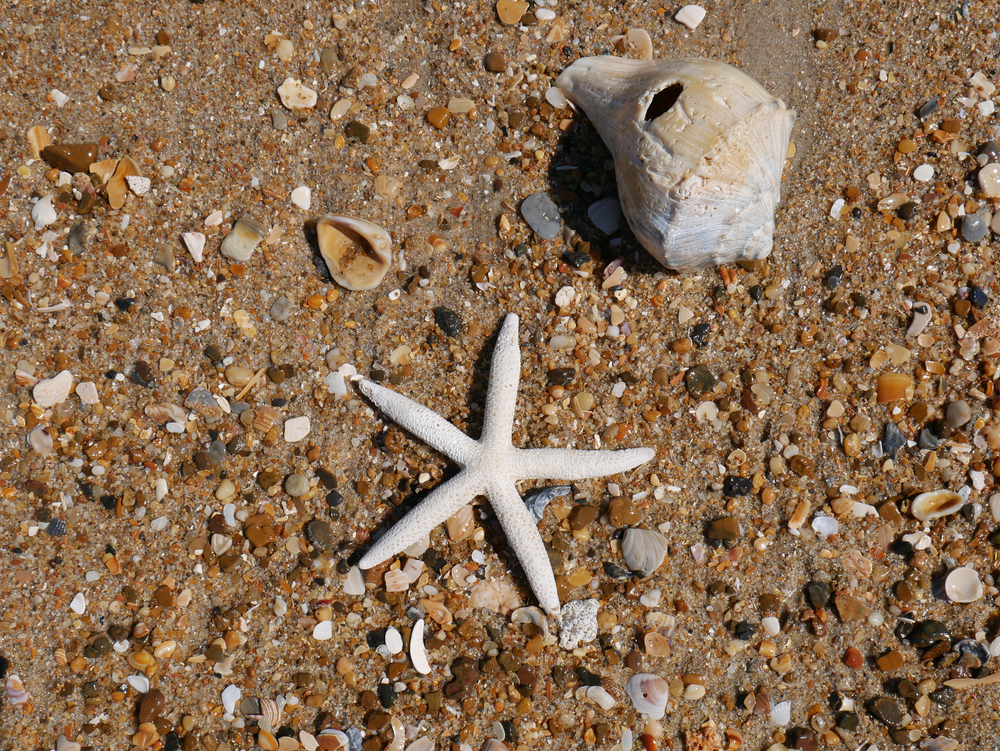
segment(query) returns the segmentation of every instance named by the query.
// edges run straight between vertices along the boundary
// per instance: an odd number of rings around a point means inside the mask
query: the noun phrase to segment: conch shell
[[[620,202],[631,228],[644,247],[666,267],[688,272],[715,264],[764,258],[773,250],[774,211],[778,202],[781,175],[795,114],[747,75],[722,62],[695,58],[643,61],[604,56],[579,59],[567,68],[555,82],[558,88],[587,114],[614,157]]]

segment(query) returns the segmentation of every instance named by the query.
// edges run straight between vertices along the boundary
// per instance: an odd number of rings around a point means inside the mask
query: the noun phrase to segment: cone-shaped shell
[[[738,260],[766,258],[773,246],[774,212],[778,202],[781,175],[795,114],[747,75],[727,64],[707,59],[690,58],[671,60],[643,61],[604,56],[579,59],[560,75],[556,84],[569,99],[585,111],[614,157],[620,201],[632,230],[646,249],[664,265],[683,272]]]
[[[330,214],[321,218],[316,225],[317,237],[320,251],[334,280],[345,288],[358,291],[372,289],[380,283],[391,265],[391,239],[386,230],[367,220],[339,215]]]

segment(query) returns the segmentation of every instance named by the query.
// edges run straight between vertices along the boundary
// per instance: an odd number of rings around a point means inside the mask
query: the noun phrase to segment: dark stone
[[[343,502],[343,496],[336,490],[330,490],[326,496],[326,502],[329,507],[334,508],[341,505]]]
[[[896,210],[897,216],[905,221],[910,220],[916,213],[919,206],[916,202],[909,202],[905,203]]]
[[[921,106],[918,110],[918,116],[922,119],[927,117],[937,110],[939,106],[939,102],[938,98],[930,100]]]
[[[993,141],[986,141],[977,149],[977,155],[982,155],[986,156],[989,162],[995,162],[1000,161],[1000,145]]]
[[[353,119],[345,128],[345,135],[349,138],[353,138],[365,143],[369,142],[370,128],[359,121]]]
[[[391,683],[383,683],[378,686],[377,691],[379,700],[383,708],[389,709],[394,705],[396,698],[396,693]]]
[[[218,346],[213,344],[214,345],[209,345],[203,350],[203,354],[214,364],[220,363],[223,358],[223,354]]]
[[[811,582],[806,589],[807,595],[813,608],[818,609],[825,608],[829,603],[831,595],[830,589],[828,584],[821,582]]]
[[[447,684],[444,689],[445,696],[450,699],[458,699],[467,695],[475,686],[481,676],[480,672],[474,660],[468,657],[460,657],[452,664],[451,669],[453,680]]]
[[[600,510],[599,506],[582,504],[574,507],[569,514],[569,523],[572,530],[578,531],[583,529],[595,521]]]
[[[752,491],[752,479],[746,478],[731,475],[724,478],[723,491],[724,497],[731,498],[750,495]]]
[[[869,710],[873,716],[889,728],[896,728],[900,727],[904,714],[897,702],[888,697],[881,697],[870,702],[869,706]]]
[[[935,449],[940,445],[942,438],[928,425],[921,430],[918,437],[918,444],[919,448],[929,450]]]
[[[842,282],[844,274],[844,269],[839,263],[829,270],[825,278],[825,286],[832,290],[836,289]]]
[[[550,386],[566,386],[570,384],[576,376],[576,372],[574,368],[570,367],[560,367],[549,370],[547,375]]]
[[[977,286],[969,287],[968,296],[969,301],[977,308],[983,308],[988,304],[989,298],[983,289]]]
[[[449,337],[458,336],[462,330],[462,321],[459,315],[451,309],[444,306],[434,307],[435,322],[444,334]]]
[[[691,339],[693,344],[699,348],[703,348],[707,343],[710,330],[710,325],[707,323],[700,323],[692,328]]]
[[[902,433],[894,422],[890,421],[886,423],[882,446],[884,454],[890,459],[894,460],[899,449],[905,445],[906,440]]]
[[[584,252],[572,251],[564,254],[563,258],[570,267],[574,269],[579,269],[592,260],[589,254]]]
[[[955,696],[955,691],[950,687],[943,687],[929,694],[930,699],[939,705],[947,707],[953,703]]]
[[[736,624],[735,631],[734,631],[736,639],[743,641],[749,641],[757,631],[756,626],[746,621],[742,621]]]
[[[124,312],[128,312],[131,307],[135,302],[135,298],[116,298],[115,303],[116,307],[120,310]]]
[[[686,387],[689,393],[693,395],[699,395],[711,390],[719,382],[707,365],[699,365],[686,371],[684,378]]]
[[[104,656],[110,654],[113,648],[112,642],[108,636],[102,635],[96,639],[92,645],[99,655]]]
[[[729,541],[736,540],[740,534],[738,521],[733,517],[723,517],[709,522],[707,526],[706,537],[711,541]]]
[[[899,680],[897,687],[897,692],[904,698],[916,701],[920,695],[915,685],[910,681],[906,679]]]
[[[795,728],[790,732],[791,748],[797,751],[818,751],[818,742],[815,734],[811,729],[805,728]]]
[[[61,519],[56,519],[49,522],[46,531],[50,536],[61,536],[65,534],[67,529],[67,524],[65,520]]]
[[[90,165],[98,160],[98,145],[94,143],[85,143],[83,144],[65,144],[61,145],[53,144],[45,147],[41,153],[42,158],[52,167],[71,174],[78,173],[89,173]]]
[[[918,648],[927,648],[940,641],[945,640],[950,642],[951,636],[946,626],[939,621],[929,619],[920,622],[916,624],[908,636],[908,641],[914,646]]]
[[[583,686],[602,686],[603,680],[601,676],[590,671],[582,667],[576,669],[577,675]]]
[[[151,386],[155,379],[151,369],[147,362],[140,360],[135,363],[132,371],[131,380],[138,385],[145,387]]]
[[[758,302],[762,299],[763,295],[763,289],[762,285],[753,285],[748,291],[750,296],[753,301]]]
[[[317,549],[321,551],[327,551],[331,549],[334,541],[333,530],[331,526],[328,522],[320,520],[312,520],[306,527],[306,535],[312,545]]]
[[[483,59],[483,63],[486,70],[495,73],[501,73],[506,69],[507,63],[504,53],[494,50],[487,53]]]

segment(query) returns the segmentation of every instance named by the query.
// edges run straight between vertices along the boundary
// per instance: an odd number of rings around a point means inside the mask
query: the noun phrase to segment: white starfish
[[[534,519],[518,493],[514,483],[524,479],[579,480],[623,472],[653,459],[654,451],[649,448],[620,450],[514,449],[511,439],[520,373],[520,352],[517,340],[518,316],[509,313],[502,327],[493,356],[481,440],[474,441],[435,412],[371,381],[362,380],[359,385],[364,394],[395,422],[459,464],[463,469],[459,474],[438,487],[375,543],[358,564],[362,570],[374,567],[423,538],[477,495],[486,494],[542,608],[558,617],[559,601],[554,575]]]

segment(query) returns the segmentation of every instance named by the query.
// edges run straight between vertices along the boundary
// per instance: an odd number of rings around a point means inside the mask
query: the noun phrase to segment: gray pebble
[[[306,535],[312,545],[316,548],[321,551],[329,550],[333,544],[333,531],[331,526],[328,522],[320,520],[312,520],[306,527]]]
[[[220,440],[216,440],[211,443],[207,453],[208,459],[210,464],[215,465],[221,464],[224,460],[226,456],[226,444]]]
[[[270,309],[270,314],[272,319],[279,322],[287,320],[292,315],[293,307],[290,301],[283,295],[275,300]]]
[[[82,224],[76,222],[71,229],[67,241],[68,247],[73,255],[80,255],[85,251],[86,235],[86,230]]]
[[[272,108],[270,112],[273,127],[279,131],[284,131],[287,127],[287,117],[280,109]]]
[[[959,400],[948,405],[946,413],[946,420],[949,426],[953,429],[957,429],[966,424],[971,418],[971,411],[968,403],[964,400]]]
[[[884,436],[882,442],[883,453],[891,459],[895,460],[897,451],[905,444],[906,440],[904,436],[895,423],[891,422],[886,423]]]
[[[310,483],[308,479],[305,475],[298,473],[293,473],[286,478],[284,485],[284,489],[290,496],[299,497],[308,492]]]
[[[554,240],[559,236],[560,228],[560,216],[559,209],[549,197],[543,193],[535,193],[524,199],[520,208],[522,216],[535,233],[541,238],[547,240]]]

